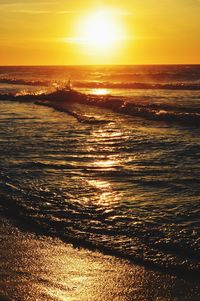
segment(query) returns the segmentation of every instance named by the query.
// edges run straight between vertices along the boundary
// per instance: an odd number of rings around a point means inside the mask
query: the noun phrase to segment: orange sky
[[[106,0],[102,1],[90,0],[34,0],[1,0],[0,7],[0,39],[1,43],[0,52],[0,65],[37,65],[114,64],[173,64],[200,63],[200,0]],[[102,26],[96,21],[98,13],[103,11]]]

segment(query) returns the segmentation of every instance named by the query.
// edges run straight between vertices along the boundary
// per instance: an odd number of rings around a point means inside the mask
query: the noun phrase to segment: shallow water
[[[95,124],[83,122],[71,115],[57,111],[51,108],[36,105],[5,101],[0,101],[0,141],[1,151],[0,156],[1,180],[0,184],[1,198],[1,212],[12,218],[23,221],[31,229],[40,229],[44,233],[62,238],[89,247],[93,247],[149,265],[193,275],[199,274],[200,228],[199,180],[200,130],[198,126],[194,126],[150,120],[139,116],[129,116],[115,112],[113,110],[80,104],[70,104],[69,109],[80,116],[97,119],[103,121]],[[198,91],[157,91],[148,91],[148,105],[150,97],[158,105],[178,106],[182,110],[199,111]],[[141,97],[140,93],[146,94],[140,91],[135,97]],[[157,92],[157,100],[152,96]],[[7,84],[7,89],[12,88]]]

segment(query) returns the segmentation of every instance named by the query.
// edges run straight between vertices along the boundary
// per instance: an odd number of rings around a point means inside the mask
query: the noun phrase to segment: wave
[[[47,105],[54,108],[54,109],[62,111],[76,118],[79,122],[92,123],[100,123],[107,122],[104,120],[100,120],[75,111],[70,109],[68,105],[76,102],[84,104],[106,108],[118,113],[136,117],[140,117],[149,120],[171,123],[175,123],[192,126],[200,126],[200,108],[184,107],[175,105],[157,104],[152,101],[147,103],[142,101],[139,103],[136,97],[130,99],[121,97],[105,96],[95,96],[87,95],[71,89],[60,89],[50,93],[43,93],[39,95],[32,94],[22,95],[4,94],[0,94],[0,100],[8,100],[26,102],[34,102],[41,105]]]
[[[194,84],[188,83],[181,83],[183,82],[177,83],[158,83],[130,82],[119,82],[115,83],[111,82],[102,82],[96,81],[98,82],[91,81],[93,82],[74,82],[74,86],[78,88],[96,88],[125,89],[142,89],[163,90],[200,90],[200,84],[198,83],[192,83]]]
[[[97,73],[92,73],[93,77],[97,78],[102,81],[131,82],[151,82],[158,83],[181,82],[185,82],[200,81],[200,70],[199,65],[181,65],[183,66],[177,65],[147,65],[139,66],[134,66],[119,66],[105,67],[99,68]]]
[[[130,81],[126,82],[100,81],[74,81],[73,84],[75,88],[98,88],[119,89],[141,89],[164,90],[200,90],[200,83],[198,82],[178,82],[166,83],[151,81],[151,79],[150,79],[145,82],[141,81],[141,82]],[[5,84],[23,85],[34,86],[50,86],[54,85],[58,86],[62,85],[64,81],[59,81],[35,80],[29,80],[10,78],[0,78],[0,83]]]
[[[96,98],[91,98],[91,103],[96,105],[96,102],[100,106],[105,107],[111,109],[116,112],[132,116],[141,117],[150,120],[168,122],[172,122],[189,125],[200,126],[200,109],[196,108],[195,109],[182,107],[164,105],[160,104],[144,104],[134,103],[134,100],[129,101],[116,98],[117,97],[103,98],[97,101]]]
[[[110,122],[109,120],[101,119],[86,115],[87,114],[80,113],[76,111],[69,108],[68,106],[64,105],[60,105],[57,103],[58,104],[48,103],[46,101],[46,103],[38,101],[36,104],[44,106],[44,105],[55,109],[55,110],[66,113],[71,116],[72,116],[77,119],[80,123],[95,124],[104,124]]]
[[[17,79],[13,78],[0,78],[0,83],[7,84],[21,85],[38,86],[48,86],[53,83],[50,82],[48,81],[29,80]]]

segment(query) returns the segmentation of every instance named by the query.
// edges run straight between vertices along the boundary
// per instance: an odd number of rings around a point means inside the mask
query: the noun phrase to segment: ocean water
[[[81,246],[98,249],[145,265],[191,276],[198,277],[200,273],[200,107],[200,66],[85,66],[77,67],[0,67],[0,147],[0,212],[30,230],[58,237]],[[53,108],[32,103],[10,101],[8,96],[4,98],[5,94],[27,95],[48,93],[60,85],[64,84],[70,79],[76,90],[89,94],[89,101],[80,103],[72,102],[67,106],[67,112],[58,111]]]

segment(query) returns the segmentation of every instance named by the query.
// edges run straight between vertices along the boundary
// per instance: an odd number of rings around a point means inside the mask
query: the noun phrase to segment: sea
[[[0,214],[28,231],[33,231],[39,234],[57,237],[76,246],[93,249],[149,267],[199,279],[200,273],[200,65],[151,65],[146,66],[42,66],[0,67]],[[21,102],[13,100],[12,95],[34,95],[47,94],[66,85],[70,85],[76,90],[90,96],[92,102],[83,103],[70,102],[68,110],[64,111],[32,102]]]

